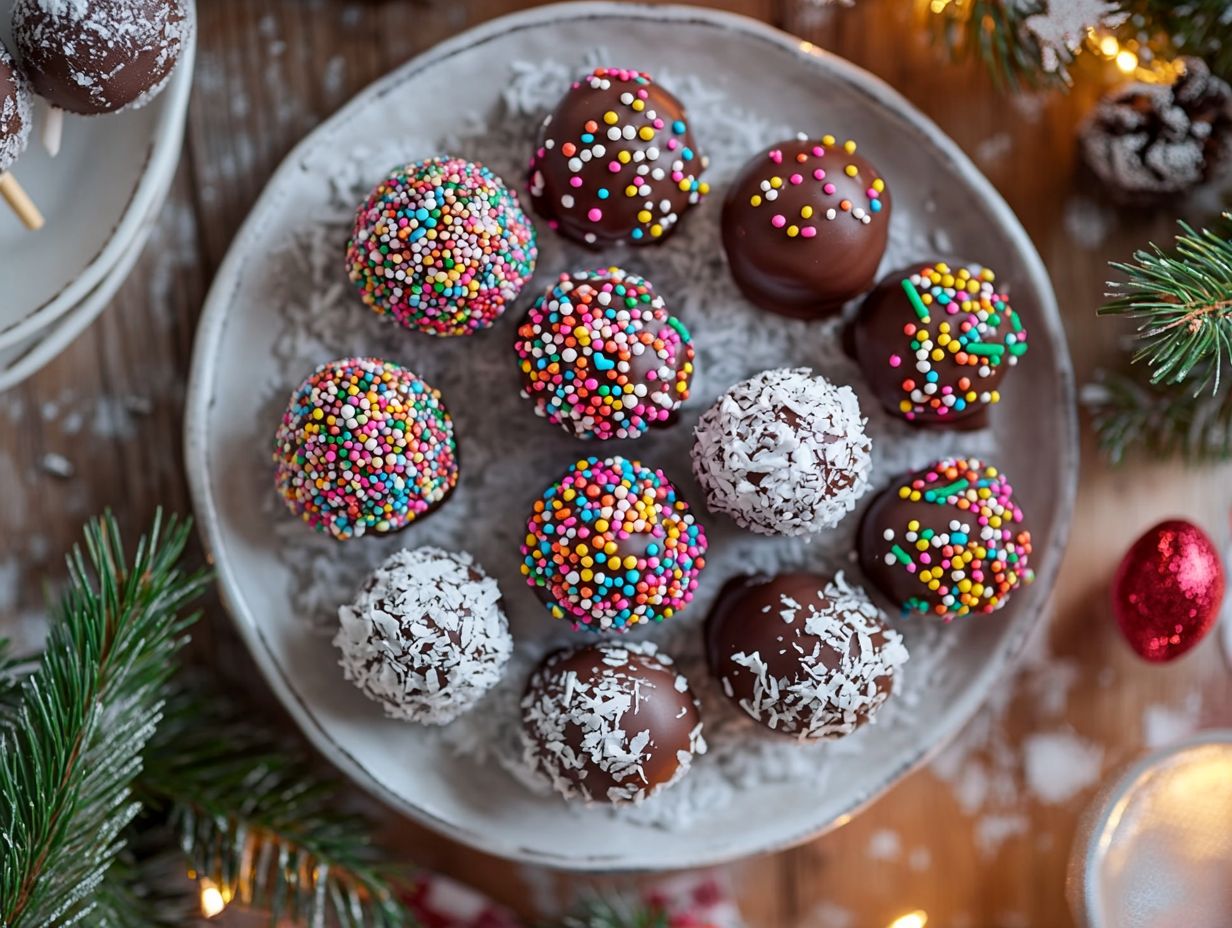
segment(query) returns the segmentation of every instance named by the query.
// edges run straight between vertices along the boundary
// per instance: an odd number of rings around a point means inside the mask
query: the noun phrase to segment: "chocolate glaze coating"
[[[726,696],[757,722],[773,732],[803,740],[818,740],[845,736],[868,722],[893,691],[895,672],[907,658],[899,633],[885,626],[878,611],[861,592],[848,587],[840,575],[836,580],[803,571],[770,576],[736,576],[723,587],[705,623],[705,640],[708,665]]]
[[[670,659],[657,653],[652,644],[603,644],[550,653],[529,680],[522,703],[524,756],[530,767],[548,778],[558,792],[573,800],[619,802],[639,801],[685,773],[694,754],[703,752],[700,709],[684,678],[676,671]]]
[[[722,240],[734,280],[748,299],[763,309],[789,316],[809,319],[826,317],[839,311],[844,303],[870,287],[886,247],[891,209],[890,194],[876,168],[856,153],[854,142],[839,143],[832,135],[817,139],[799,138],[778,143],[750,160],[730,188],[722,211]]]
[[[173,70],[190,27],[184,0],[17,0],[13,10],[13,31],[22,66],[35,92],[60,109],[84,115],[108,113],[144,103],[161,89]]]
[[[858,556],[866,579],[902,613],[932,614],[947,621],[973,613],[991,613],[1004,606],[1015,589],[1035,578],[1030,566],[1031,537],[1011,484],[997,469],[975,459],[947,459],[893,481],[866,510],[858,534]]]
[[[935,261],[902,268],[886,275],[866,299],[849,328],[850,348],[880,403],[893,414],[919,426],[985,426],[988,407],[1000,401],[999,385],[1006,373],[1027,352],[1027,331],[989,268]]]
[[[0,172],[6,171],[25,149],[31,126],[30,115],[31,111],[29,87],[16,67],[14,59],[5,46],[0,42]]]
[[[708,160],[698,150],[682,103],[644,73],[624,69],[600,68],[573,84],[544,124],[530,165],[529,193],[534,210],[564,236],[598,249],[615,243],[654,244],[667,238],[685,212],[705,195],[709,186],[700,179]]]

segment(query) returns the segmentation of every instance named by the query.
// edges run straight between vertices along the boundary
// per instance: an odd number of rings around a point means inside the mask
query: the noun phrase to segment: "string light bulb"
[[[1138,68],[1139,60],[1137,55],[1131,50],[1124,48],[1117,52],[1114,59],[1117,67],[1122,73],[1129,75],[1134,74]]]
[[[928,921],[928,914],[923,910],[916,910],[896,918],[887,928],[925,928]]]
[[[227,901],[222,892],[212,881],[202,878],[199,883],[200,895],[200,905],[203,916],[207,919],[211,919],[222,913],[227,906]]]

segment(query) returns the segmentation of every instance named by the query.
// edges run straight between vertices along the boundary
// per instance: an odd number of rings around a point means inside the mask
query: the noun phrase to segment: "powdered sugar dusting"
[[[562,623],[553,624],[520,576],[518,550],[530,505],[546,484],[591,447],[538,419],[518,393],[519,374],[508,329],[428,344],[385,324],[352,294],[343,269],[343,246],[356,205],[393,164],[448,152],[481,161],[516,186],[543,115],[578,73],[610,59],[595,49],[576,61],[513,62],[503,93],[504,106],[492,112],[455,114],[453,133],[416,144],[368,138],[341,157],[304,165],[331,195],[314,222],[288,232],[285,248],[262,255],[263,270],[276,285],[278,325],[264,391],[264,416],[253,417],[253,468],[269,473],[265,451],[289,390],[323,359],[377,351],[404,363],[442,390],[459,431],[463,478],[448,504],[414,528],[415,542],[473,552],[503,587],[516,646],[503,678],[476,707],[451,725],[427,734],[477,765],[499,765],[533,789],[543,789],[523,765],[518,708],[525,682],[540,658],[554,645],[578,640]],[[662,468],[696,508],[704,498],[687,465],[696,418],[731,385],[768,369],[805,365],[835,384],[861,384],[858,368],[840,349],[837,322],[805,323],[754,310],[740,297],[724,265],[718,222],[723,186],[767,139],[792,137],[797,127],[778,123],[772,113],[739,106],[719,86],[660,69],[655,76],[686,103],[711,162],[708,172],[717,194],[700,203],[663,247],[595,256],[548,233],[540,236],[539,278],[547,282],[563,271],[615,262],[649,278],[693,335],[698,357],[690,394],[677,425],[620,445],[620,452]],[[839,741],[802,745],[762,732],[711,683],[705,668],[698,628],[723,580],[738,573],[807,569],[832,574],[850,564],[856,529],[854,517],[810,540],[759,536],[699,512],[711,544],[702,583],[689,609],[646,632],[674,659],[702,704],[709,750],[671,790],[609,813],[643,824],[680,828],[739,802],[745,789],[772,783],[823,787],[838,755],[857,755],[875,738],[918,730],[917,705],[928,688],[952,680],[954,655],[968,628],[907,621],[900,626],[911,660],[911,671],[878,716],[878,723]],[[378,539],[342,546],[288,518],[273,491],[265,497],[273,547],[293,582],[290,607],[310,627],[331,635],[338,605],[350,597],[359,578],[404,540]],[[953,436],[910,427],[869,402],[865,430],[874,448],[868,482],[877,487],[952,450]],[[936,223],[905,211],[896,216],[886,267],[899,266],[931,250],[927,240]],[[979,431],[961,436],[966,453],[995,458],[995,435]],[[579,820],[596,813],[574,808]]]
[[[691,455],[694,473],[706,491],[710,509],[730,515],[740,526],[764,534],[807,535],[836,526],[869,489],[870,447],[856,394],[849,386],[835,386],[807,369],[776,369],[763,372],[732,387],[699,419]]]
[[[455,554],[431,547],[396,552],[368,578],[353,604],[341,606],[338,613],[340,628],[334,640],[342,655],[340,662],[346,677],[371,699],[379,703],[390,717],[436,725],[447,724],[472,707],[486,691],[499,681],[513,646],[496,581],[486,576],[468,554]]]
[[[13,57],[0,41],[0,173],[6,171],[25,150],[31,127],[31,98],[28,86],[16,68]]]

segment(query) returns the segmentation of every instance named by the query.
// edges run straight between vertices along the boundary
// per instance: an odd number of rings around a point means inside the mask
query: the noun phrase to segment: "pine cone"
[[[1079,131],[1083,159],[1117,201],[1143,204],[1185,194],[1220,177],[1232,164],[1232,87],[1213,75],[1201,59],[1186,58],[1181,76],[1171,85],[1132,83],[1110,92],[1100,101]]]

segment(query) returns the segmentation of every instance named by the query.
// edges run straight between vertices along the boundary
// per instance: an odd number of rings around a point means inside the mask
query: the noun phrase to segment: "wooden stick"
[[[0,174],[0,193],[18,217],[29,230],[40,230],[44,224],[44,218],[38,208],[11,173],[5,172]]]
[[[52,158],[56,157],[60,151],[62,139],[64,118],[64,111],[47,103],[44,113],[44,121],[42,135],[43,145]]]

